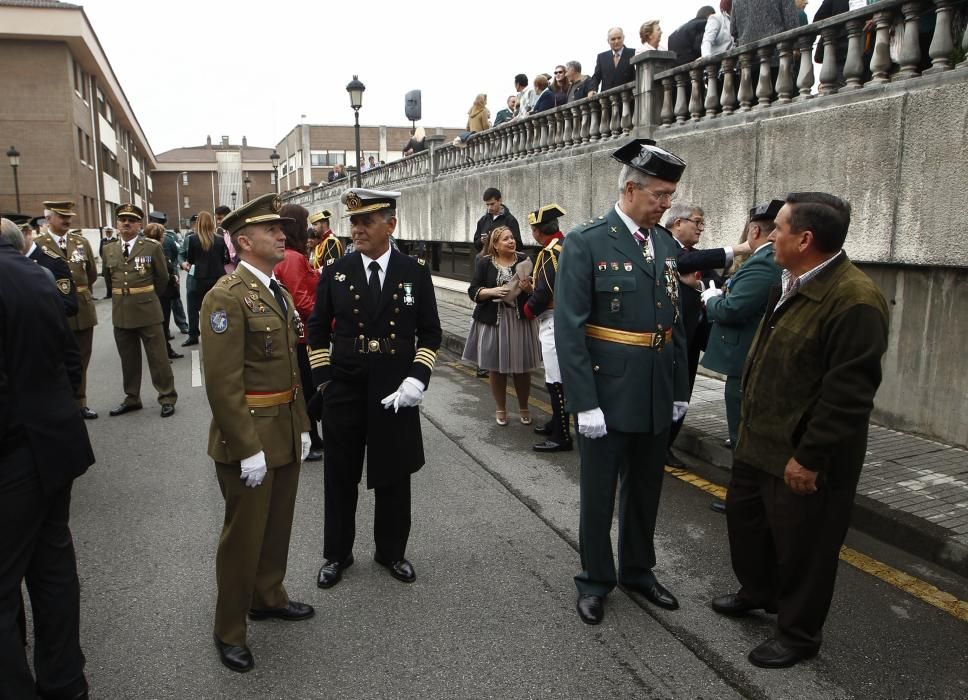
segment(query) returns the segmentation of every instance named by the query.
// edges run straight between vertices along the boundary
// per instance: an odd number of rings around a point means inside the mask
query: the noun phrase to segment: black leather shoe
[[[687,468],[687,465],[680,459],[670,450],[669,450],[666,457],[665,464],[668,466],[682,469]]]
[[[539,443],[533,445],[533,450],[537,452],[551,452],[570,451],[574,448],[571,442],[565,443],[558,443],[551,440],[546,440],[546,441]]]
[[[669,610],[677,610],[680,606],[675,596],[656,581],[652,585],[647,588],[638,588],[632,589],[638,591],[650,602],[662,608]]]
[[[248,615],[250,620],[263,620],[271,618],[287,621],[299,621],[311,618],[315,612],[313,607],[307,604],[290,600],[286,607],[275,609],[258,610],[250,609]]]
[[[190,331],[190,327],[186,325],[184,326],[179,326],[180,333],[183,335],[188,335]]]
[[[604,597],[590,594],[579,594],[576,606],[580,617],[583,622],[590,625],[597,625],[603,620],[604,614]]]
[[[749,661],[757,667],[774,669],[791,667],[803,660],[811,659],[817,655],[819,649],[807,649],[792,647],[775,638],[771,638],[752,650],[748,656]]]
[[[388,569],[393,577],[405,583],[413,583],[416,579],[415,571],[411,563],[405,558],[396,561],[390,562],[377,555],[374,558],[377,563]]]
[[[190,337],[186,341],[181,344],[182,347],[194,346],[199,344],[198,338]]]
[[[80,410],[81,416],[86,420],[93,420],[98,418],[98,413],[87,407],[82,407]]]
[[[318,461],[322,460],[323,455],[323,451],[318,448],[312,448],[307,455],[304,461]]]
[[[142,405],[133,405],[121,404],[114,408],[109,411],[109,416],[119,416],[129,412],[137,411],[142,409]]]
[[[717,613],[729,616],[738,617],[745,615],[752,611],[759,610],[763,610],[771,614],[776,612],[775,608],[769,607],[753,602],[741,597],[737,594],[728,594],[716,598],[711,601],[711,607]]]
[[[168,359],[180,359],[184,357],[184,355],[175,351],[169,346],[168,353]]]
[[[726,514],[726,505],[724,501],[720,500],[717,500],[710,503],[710,509],[717,513]]]
[[[488,378],[490,374],[489,370],[478,368],[475,373],[476,377],[481,378]]]
[[[552,423],[550,420],[547,424],[535,426],[533,430],[535,434],[546,436],[551,436],[553,433],[552,427]]]
[[[161,408],[161,417],[165,418],[170,417],[175,414],[175,409],[174,405],[170,404],[164,404]]]
[[[217,650],[218,649],[221,661],[227,668],[240,673],[244,673],[250,671],[254,666],[254,660],[250,651],[247,646],[233,646],[225,644],[215,636],[214,639]]]
[[[317,582],[317,586],[324,589],[329,588],[335,585],[341,580],[344,570],[349,568],[354,562],[352,554],[342,562],[334,560],[325,560],[318,573]]]

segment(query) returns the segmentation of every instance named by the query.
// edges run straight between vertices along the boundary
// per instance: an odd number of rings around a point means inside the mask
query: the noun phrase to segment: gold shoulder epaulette
[[[232,273],[233,274],[226,275],[219,279],[216,285],[222,287],[227,288],[235,285],[241,283],[240,277],[236,274]]]
[[[48,256],[52,258],[56,258],[60,257],[57,253],[44,246],[42,249],[44,253]]]

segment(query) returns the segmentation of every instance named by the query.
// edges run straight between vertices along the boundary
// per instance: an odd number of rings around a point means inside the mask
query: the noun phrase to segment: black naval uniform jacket
[[[366,443],[368,488],[389,485],[419,470],[424,462],[418,407],[402,408],[396,413],[383,407],[380,400],[396,391],[405,377],[413,377],[428,385],[442,337],[431,273],[423,262],[393,250],[388,263],[379,306],[373,311],[368,296],[368,278],[359,252],[350,253],[323,268],[317,288],[315,307],[308,323],[308,339],[314,386],[331,381],[353,385],[365,397],[368,409]]]
[[[553,236],[551,241],[541,250],[536,258],[533,277],[533,291],[523,308],[523,312],[526,317],[533,320],[546,311],[554,308],[554,289],[558,266],[558,259],[560,255],[564,236],[560,231]]]
[[[43,250],[35,245],[33,250],[28,257],[39,265],[49,270],[54,278],[56,286],[61,296],[63,307],[67,316],[72,317],[77,315],[79,308],[76,287],[69,267],[63,258],[58,254],[50,250]]]

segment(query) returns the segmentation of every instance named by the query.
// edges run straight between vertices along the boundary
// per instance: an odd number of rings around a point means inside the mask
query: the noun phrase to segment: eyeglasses
[[[684,220],[690,221],[699,228],[705,228],[705,223],[703,219],[699,218],[689,218]]]
[[[636,188],[646,191],[654,197],[660,202],[666,201],[670,204],[676,199],[676,193],[658,193],[647,188],[641,185],[636,185]]]

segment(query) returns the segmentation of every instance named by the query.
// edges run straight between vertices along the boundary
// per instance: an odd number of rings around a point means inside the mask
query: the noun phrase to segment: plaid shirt
[[[782,305],[795,296],[803,285],[807,283],[818,275],[828,266],[844,254],[842,250],[829,259],[798,277],[784,269],[782,273],[782,294],[775,307],[774,311],[778,310]]]

